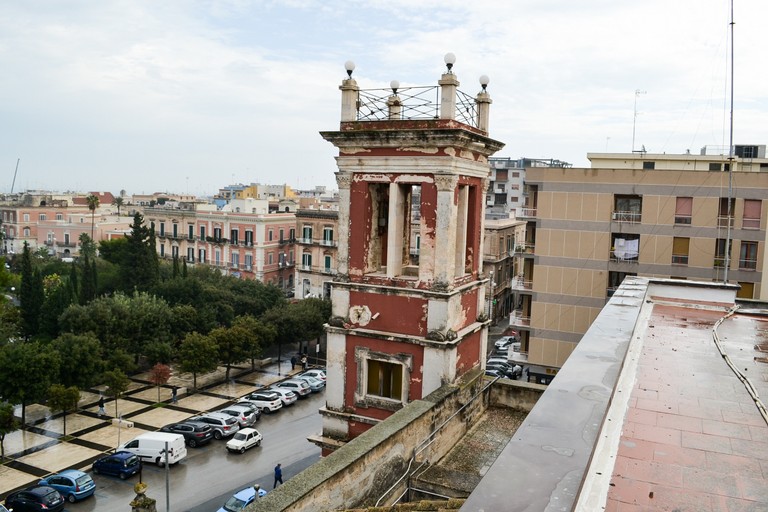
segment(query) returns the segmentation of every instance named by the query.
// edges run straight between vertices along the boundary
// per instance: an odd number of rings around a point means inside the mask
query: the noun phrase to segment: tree
[[[49,346],[34,342],[20,342],[6,345],[0,349],[0,394],[6,401],[21,404],[21,413],[22,429],[26,424],[25,417],[26,405],[37,401],[41,401],[45,398],[53,379],[59,374],[59,363],[58,354]]]
[[[38,271],[33,270],[32,261],[32,257],[29,246],[25,241],[23,248],[22,259],[21,281],[19,297],[20,303],[22,322],[22,332],[26,337],[30,337],[38,333],[40,312],[44,299],[44,294],[42,280]]]
[[[87,389],[94,385],[101,374],[103,367],[102,349],[99,339],[91,333],[87,333],[80,335],[65,333],[53,340],[52,345],[58,356],[60,363],[60,375],[57,382],[66,386],[76,386],[81,389]]]
[[[158,397],[158,404],[160,401],[160,386],[165,385],[169,380],[171,376],[171,371],[170,367],[166,365],[161,363],[157,363],[150,369],[149,374],[149,379],[152,384],[156,385],[157,389]]]
[[[272,344],[276,335],[276,329],[271,325],[266,324],[249,315],[236,317],[232,327],[240,327],[247,330],[248,338],[245,349],[247,357],[251,359],[251,368],[255,370],[255,359],[261,356],[262,351],[262,347],[269,346]]]
[[[126,237],[128,241],[124,257],[120,263],[123,290],[131,292],[137,290],[142,291],[147,290],[158,281],[159,271],[158,259],[155,244],[154,227],[145,227],[143,216],[137,212],[131,225],[131,233]]]
[[[104,372],[102,381],[107,385],[106,393],[110,396],[115,398],[115,417],[119,419],[118,410],[118,398],[127,390],[131,380],[118,367],[113,370]]]
[[[59,335],[59,326],[58,321],[59,317],[63,312],[73,301],[72,292],[68,279],[64,279],[58,274],[54,273],[46,276],[43,280],[43,284],[45,299],[40,311],[39,327],[38,330],[39,334],[46,336],[50,339]]]
[[[218,354],[218,347],[213,339],[197,332],[193,332],[186,335],[180,346],[179,352],[180,370],[183,372],[189,372],[193,374],[193,388],[197,389],[196,377],[200,373],[206,373],[215,370],[217,366]]]
[[[14,414],[14,406],[6,402],[4,402],[0,404],[0,462],[4,460],[4,440],[6,435],[18,429],[19,427],[19,423]]]
[[[95,194],[90,194],[86,197],[88,208],[91,212],[92,218],[91,234],[90,235],[92,241],[94,239],[95,217],[95,212],[99,205],[99,199]]]
[[[119,217],[120,215],[120,211],[122,206],[124,205],[125,201],[124,197],[121,195],[113,198],[112,205],[113,205],[117,207],[117,213]]]
[[[228,328],[217,328],[211,331],[209,335],[217,344],[219,351],[219,358],[222,364],[226,365],[226,379],[229,380],[232,365],[245,361],[248,355],[249,332],[241,325]]]
[[[60,384],[54,384],[49,387],[48,405],[52,412],[60,410],[63,414],[63,434],[66,438],[66,420],[67,412],[72,409],[76,409],[81,396],[80,391],[76,386],[66,387]]]
[[[96,256],[96,246],[93,238],[86,233],[81,233],[78,238],[81,246],[80,253],[84,256],[88,256],[92,261]]]

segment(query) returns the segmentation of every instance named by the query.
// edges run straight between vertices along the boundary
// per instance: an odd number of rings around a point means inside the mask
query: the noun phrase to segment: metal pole
[[[169,446],[167,440],[165,443],[165,456],[166,490],[166,512],[170,512],[170,487],[169,466],[170,466],[169,461]]]
[[[731,19],[730,23],[731,37],[731,54],[730,101],[730,119],[729,142],[729,155],[728,184],[727,227],[727,232],[725,252],[724,284],[728,284],[728,272],[730,264],[731,225],[732,219],[732,175],[734,163],[733,139],[734,83],[734,32],[733,9],[733,1],[731,1]]]

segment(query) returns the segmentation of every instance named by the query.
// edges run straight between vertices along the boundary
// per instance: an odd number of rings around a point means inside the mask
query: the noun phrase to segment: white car
[[[249,428],[242,428],[226,443],[226,447],[229,452],[237,452],[242,454],[248,449],[255,446],[260,446],[263,437],[257,429]]]
[[[289,380],[281,381],[273,386],[291,390],[300,398],[306,398],[311,392],[309,384],[303,380],[295,379],[287,379]]]
[[[263,413],[270,413],[279,410],[283,404],[280,395],[270,389],[264,389],[249,394],[241,398],[238,402],[248,402],[260,408]]]
[[[495,349],[500,350],[507,349],[511,345],[517,341],[515,336],[505,336],[495,341]]]
[[[269,387],[268,390],[273,391],[279,394],[282,401],[283,407],[291,405],[297,401],[298,397],[294,392],[289,389],[277,387]]]
[[[323,381],[324,382],[328,379],[324,370],[317,368],[300,372],[299,376],[307,375]]]

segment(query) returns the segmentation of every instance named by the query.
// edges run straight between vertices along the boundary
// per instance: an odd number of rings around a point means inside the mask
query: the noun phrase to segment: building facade
[[[302,299],[311,297],[329,299],[331,282],[336,274],[337,253],[338,245],[337,235],[338,231],[338,206],[332,208],[306,208],[297,210],[296,215],[296,274],[295,281],[296,285],[295,296]]]
[[[533,167],[526,169],[526,204],[522,212],[527,222],[525,250],[519,253],[517,292],[520,296],[519,317],[528,321],[515,324],[522,335],[522,348],[540,382],[548,381],[563,364],[613,292],[627,276],[670,278],[733,283],[739,285],[738,298],[766,300],[768,285],[764,271],[767,212],[765,192],[768,186],[768,162],[756,148],[748,157],[707,154],[704,149],[700,155],[633,154],[589,154],[592,168],[566,169]]]
[[[342,112],[339,130],[320,134],[338,149],[339,218],[337,275],[331,286],[333,316],[327,327],[328,377],[322,436],[313,439],[326,453],[367,430],[413,400],[421,398],[482,364],[486,350],[488,318],[484,311],[488,280],[483,271],[483,207],[488,174],[488,157],[500,149],[502,144],[488,137],[489,94],[484,89],[474,98],[457,91],[459,82],[450,65],[435,88],[428,88],[441,95],[436,117],[419,117],[420,108],[411,108],[412,90],[401,90],[394,82],[390,91],[361,91],[352,77],[342,82]],[[418,258],[412,252],[413,222],[418,222]],[[468,111],[475,113],[469,118],[461,116]],[[415,209],[414,196],[420,197]]]
[[[483,266],[489,278],[489,291],[486,311],[490,318],[492,324],[505,324],[509,322],[509,317],[516,304],[516,298],[512,286],[517,274],[516,264],[519,260],[515,257],[515,251],[525,238],[525,232],[526,222],[512,218],[504,219],[485,219],[485,226],[483,260]]]

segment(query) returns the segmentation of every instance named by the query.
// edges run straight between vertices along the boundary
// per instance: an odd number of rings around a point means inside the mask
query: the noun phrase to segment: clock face
[[[349,316],[350,322],[364,326],[368,324],[371,319],[371,314],[370,310],[368,306],[362,305],[364,306],[351,306],[349,310]]]

